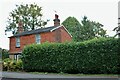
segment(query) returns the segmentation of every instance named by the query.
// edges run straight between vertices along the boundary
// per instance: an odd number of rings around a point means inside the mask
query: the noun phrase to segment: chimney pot
[[[56,14],[55,15],[55,19],[58,19],[59,16]]]
[[[60,26],[60,19],[57,18],[59,17],[56,13],[55,15],[55,19],[52,21],[54,21],[54,25],[55,27]]]

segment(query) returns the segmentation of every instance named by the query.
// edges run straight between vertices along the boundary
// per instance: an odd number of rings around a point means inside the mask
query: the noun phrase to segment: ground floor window
[[[13,60],[19,60],[21,57],[21,53],[16,53],[18,54],[10,54],[9,57]]]
[[[19,52],[18,54],[14,54],[14,60],[17,60],[21,58],[21,54]]]

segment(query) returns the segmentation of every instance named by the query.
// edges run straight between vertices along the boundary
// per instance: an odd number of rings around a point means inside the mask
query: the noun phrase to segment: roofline
[[[34,34],[45,33],[46,32],[40,32],[38,33],[26,34],[21,36],[25,36]],[[19,36],[13,36],[15,35],[8,37],[9,38],[16,37],[20,37],[21,35]],[[47,32],[51,32],[49,31],[45,31]]]
[[[15,37],[13,36],[9,36],[11,37],[7,37],[10,38]]]
[[[41,28],[33,30],[27,31],[25,31],[21,33],[15,34],[7,38],[15,37],[26,36],[24,35],[37,34],[46,32],[50,32],[50,29],[51,31],[54,27],[55,26],[51,26],[49,27]]]
[[[65,29],[70,36],[72,37],[72,36],[68,30],[64,27],[64,24],[63,26],[62,24],[63,28],[65,28]]]
[[[63,27],[70,36],[71,38],[72,36],[69,32],[64,26],[65,25],[61,25],[57,27],[56,27],[49,31],[52,32],[57,29],[61,27]]]
[[[58,26],[49,31],[52,32],[57,29],[63,26]]]
[[[58,26],[50,30],[49,32],[52,32],[57,29],[61,27],[63,27],[65,30],[70,36],[71,38],[72,36],[69,32],[64,26],[65,25],[61,25],[59,26]],[[19,36],[11,36],[7,38],[17,37]],[[33,33],[36,34],[38,33]],[[29,33],[28,35],[30,35]]]
[[[19,36],[11,36],[9,37],[7,38],[17,37],[21,37]],[[26,35],[22,35],[22,36],[33,35],[31,34],[27,34]],[[32,33],[35,34],[39,34],[37,33]],[[43,31],[42,33],[44,33]]]

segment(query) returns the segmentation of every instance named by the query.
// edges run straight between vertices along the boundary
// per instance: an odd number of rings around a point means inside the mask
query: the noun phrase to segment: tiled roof
[[[28,31],[27,31],[13,35],[12,37],[17,37],[27,35],[40,33],[47,32],[49,32],[55,28],[56,27],[52,26],[50,27],[42,28],[34,30]]]

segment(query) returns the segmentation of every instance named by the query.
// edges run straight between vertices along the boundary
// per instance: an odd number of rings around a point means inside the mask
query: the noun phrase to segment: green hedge
[[[22,55],[23,65],[23,69],[27,71],[36,71],[49,72],[53,72],[76,73],[85,73],[89,74],[94,73],[118,73],[118,71],[120,67],[120,63],[119,61],[120,57],[120,53],[118,53],[118,39],[107,39],[101,38],[103,39],[94,39],[89,41],[74,43],[47,43],[38,45],[36,44],[30,45],[26,47],[25,48]]]

